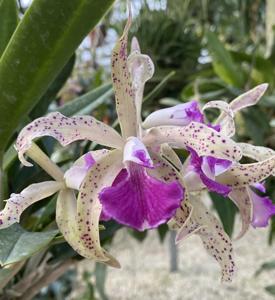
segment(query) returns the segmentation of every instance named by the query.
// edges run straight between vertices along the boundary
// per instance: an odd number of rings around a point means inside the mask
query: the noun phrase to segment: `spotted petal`
[[[150,155],[153,161],[153,163],[155,167],[147,170],[149,175],[154,177],[162,181],[167,182],[169,183],[174,181],[178,181],[183,185],[182,179],[179,173],[173,166],[170,162],[163,158],[161,153],[150,152]]]
[[[182,168],[182,164],[179,158],[173,149],[167,144],[162,144],[161,147],[160,152],[162,157],[163,157],[171,163],[179,170]]]
[[[141,109],[143,97],[144,86],[147,81],[153,76],[154,72],[154,65],[151,59],[148,55],[141,54],[139,45],[137,39],[134,37],[132,41],[131,53],[128,58],[128,66],[131,76],[132,82],[132,86],[134,94],[135,101],[137,112],[137,120],[140,125],[141,123]]]
[[[236,112],[244,108],[257,104],[267,89],[268,88],[268,84],[266,83],[264,83],[257,86],[243,94],[234,99],[230,104],[231,107],[234,112]]]
[[[77,140],[90,140],[106,146],[117,148],[122,147],[123,143],[122,139],[114,129],[90,116],[79,116],[68,118],[57,112],[47,115],[49,116],[38,118],[25,127],[20,133],[16,142],[16,148],[18,152],[19,158],[24,165],[28,166],[32,165],[26,161],[23,154],[31,147],[32,140],[38,137],[47,136],[51,136],[58,140],[63,147]]]
[[[66,186],[73,189],[79,190],[80,187],[86,175],[90,169],[96,162],[98,160],[105,156],[109,153],[109,150],[105,149],[100,149],[102,150],[91,151],[85,154],[75,161],[72,167],[67,170],[64,175],[65,180],[66,182]]]
[[[268,87],[268,84],[264,83],[259,85],[236,98],[229,104],[234,114],[239,111],[247,107],[255,105],[261,98],[265,92]],[[226,112],[222,112],[220,116],[218,118],[216,122],[218,124],[222,123],[226,124],[230,121]]]
[[[236,239],[240,239],[248,230],[251,223],[252,217],[252,204],[246,187],[245,187],[237,189],[233,189],[229,195],[229,197],[235,204],[238,207],[240,214],[242,222],[242,227],[240,232],[236,238]]]
[[[216,108],[222,111],[225,116],[226,117],[222,120],[221,120],[219,124],[221,129],[220,132],[225,135],[230,137],[234,135],[235,133],[234,113],[230,105],[227,103],[223,101],[210,101],[203,107],[203,111],[204,110],[211,108]]]
[[[77,201],[77,226],[78,234],[83,241],[84,245],[89,248],[90,254],[95,260],[102,261],[108,261],[105,251],[100,247],[99,230],[99,220],[102,209],[102,206],[98,197],[99,192],[106,186],[110,186],[119,172],[123,168],[122,159],[122,152],[119,150],[114,150],[99,160],[97,162],[89,171],[84,180],[81,186]]]
[[[227,137],[222,135],[218,132],[211,128],[203,124],[192,122],[187,126],[183,127],[171,126],[162,126],[153,128],[144,136],[143,141],[145,145],[151,145],[155,146],[167,143],[174,148],[182,148],[187,149],[188,146],[193,149],[197,152],[199,156],[213,156],[217,158],[230,160],[233,161],[238,161],[242,155],[241,150],[234,141]]]
[[[238,143],[238,146],[242,149],[243,155],[244,156],[251,158],[257,161],[262,161],[267,159],[273,156],[275,156],[275,151],[269,148],[261,146],[256,146],[246,143]]]
[[[137,130],[137,121],[136,117],[137,115],[135,101],[135,96],[132,84],[130,73],[128,68],[127,57],[127,48],[128,32],[131,25],[131,10],[129,16],[129,17],[122,36],[118,40],[112,52],[111,65],[112,63],[112,79],[116,102],[116,108],[121,129],[122,135],[125,138],[132,136],[136,136]]]
[[[177,230],[176,241],[176,243],[182,242],[183,240],[201,228],[201,226],[196,226],[199,225],[190,220],[192,213],[193,208],[191,204],[189,203],[188,198],[188,193],[185,193],[185,197],[184,201],[181,202],[181,206],[177,209],[175,216],[168,222],[168,225],[171,230]]]
[[[237,164],[233,166],[226,172],[216,177],[216,180],[221,183],[229,186],[235,188],[239,188],[263,181],[274,172],[275,166],[275,155],[267,159],[256,163],[246,164]]]
[[[87,242],[84,238],[79,235],[78,227],[77,222],[77,203],[74,192],[68,189],[64,189],[59,193],[57,201],[56,212],[56,221],[60,231],[63,235],[66,240],[73,249],[82,256],[89,259],[95,259],[94,252],[95,251],[91,251],[91,247],[94,242],[91,240]],[[105,255],[106,259],[105,263],[118,268],[120,267],[119,262],[114,258],[108,254],[102,249],[103,254]]]
[[[24,189],[21,193],[17,194],[11,194],[10,198],[7,201],[4,209],[0,213],[0,229],[6,228],[15,223],[20,221],[20,216],[25,209],[34,203],[38,201],[48,197],[52,195],[64,187],[64,183],[53,181],[47,181],[45,182],[33,184]]]
[[[220,264],[222,271],[222,281],[231,281],[235,270],[235,264],[233,260],[232,251],[232,244],[229,238],[223,229],[220,223],[206,208],[202,202],[203,200],[202,195],[190,195],[190,203],[193,207],[192,211],[191,216],[185,224],[184,230],[182,233],[182,239],[186,236],[191,229],[194,233],[199,235],[207,252]],[[178,242],[182,241],[178,237]]]

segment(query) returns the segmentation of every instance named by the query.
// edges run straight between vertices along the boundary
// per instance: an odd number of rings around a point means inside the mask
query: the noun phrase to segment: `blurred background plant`
[[[238,114],[236,119],[238,131],[235,139],[275,148],[275,47],[274,40],[275,6],[273,0],[192,0],[133,0],[134,23],[131,32],[131,36],[137,36],[141,45],[142,52],[150,55],[156,66],[156,74],[146,86],[144,102],[144,116],[157,109],[196,99],[202,103],[217,99],[229,101],[245,91],[262,82],[269,82],[269,91],[257,106]],[[110,54],[116,39],[122,31],[127,16],[125,1],[118,1],[99,24],[89,33],[95,24],[88,24],[79,39],[73,43],[68,51],[64,50],[65,57],[49,76],[45,75],[44,85],[37,88],[37,93],[31,94],[25,100],[25,110],[19,110],[15,124],[5,137],[1,150],[3,153],[1,198],[6,199],[11,192],[19,192],[29,184],[46,179],[46,174],[38,167],[22,168],[16,158],[16,153],[13,147],[17,132],[28,122],[51,111],[59,111],[68,116],[80,114],[91,114],[109,124],[116,126],[112,88],[110,82]],[[34,205],[24,213],[21,224],[0,231],[0,262],[3,267],[0,271],[0,286],[2,290],[2,299],[31,299],[30,294],[38,299],[64,299],[73,292],[75,279],[77,275],[74,266],[82,259],[65,242],[56,230],[54,219],[56,198],[52,197]],[[8,60],[16,59],[17,53],[13,54],[8,50],[4,53],[9,40],[19,40],[19,34],[11,36],[17,25],[24,22],[27,6],[37,4],[38,0],[30,1],[0,0],[0,86],[1,101],[6,101],[4,95],[7,84],[3,86],[4,66]],[[75,143],[64,150],[50,138],[44,138],[37,143],[49,156],[65,170],[71,165],[73,161],[88,150],[98,148],[95,144],[87,142]],[[107,299],[104,290],[106,267],[96,264],[94,270],[83,274],[83,294],[80,299]],[[227,233],[233,235],[236,210],[232,202],[221,199],[218,195],[211,193],[214,208],[217,212]],[[107,222],[101,233],[102,243],[110,247],[115,233],[122,227],[114,222]],[[130,235],[142,242],[148,233],[129,230]],[[269,194],[275,199],[274,179],[267,182]],[[22,94],[31,91],[31,83],[19,85]],[[159,236],[162,242],[167,232],[167,226],[162,226],[158,230]],[[172,257],[171,268],[176,270],[176,252],[173,246],[171,252]],[[273,220],[270,227],[269,244],[275,235],[275,221]],[[28,65],[12,72],[20,72],[23,77],[28,75]],[[260,271],[274,267],[274,262],[267,262]],[[211,111],[208,115],[210,121],[218,115]],[[275,287],[267,287],[267,292],[275,294]],[[48,6],[54,7],[54,1],[48,1]],[[47,21],[54,22],[48,15]],[[66,49],[67,44],[63,44],[61,48]],[[184,158],[184,154],[179,152],[179,156]],[[113,1],[104,1],[110,5]],[[13,109],[16,115],[17,105]],[[33,36],[33,41],[39,43]]]

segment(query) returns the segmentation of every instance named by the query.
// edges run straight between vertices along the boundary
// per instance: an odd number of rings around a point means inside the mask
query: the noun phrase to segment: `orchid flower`
[[[128,32],[132,21],[130,16],[124,30],[123,34],[114,47],[111,61],[113,86],[115,94],[116,108],[121,131],[121,135],[112,128],[90,116],[78,116],[69,118],[59,113],[52,113],[45,117],[38,118],[25,127],[20,133],[16,142],[16,147],[20,161],[26,166],[31,166],[24,156],[25,154],[41,165],[49,174],[53,175],[47,163],[41,163],[41,159],[36,159],[40,152],[34,147],[33,140],[38,137],[52,136],[64,147],[77,140],[89,140],[109,148],[87,153],[77,161],[63,176],[53,177],[58,182],[53,184],[55,188],[48,191],[50,185],[46,183],[48,193],[42,194],[39,189],[36,196],[34,188],[27,188],[19,194],[15,204],[13,194],[0,214],[2,221],[0,225],[3,228],[19,220],[20,213],[32,203],[58,191],[56,218],[57,224],[68,243],[82,256],[114,266],[118,267],[119,263],[100,246],[99,225],[100,220],[113,219],[120,223],[138,230],[151,229],[171,219],[184,201],[186,188],[175,164],[170,163],[169,158],[179,165],[179,161],[170,147],[193,149],[201,156],[213,156],[218,159],[222,159],[237,162],[242,156],[241,150],[235,142],[202,122],[200,111],[195,103],[188,105],[183,108],[186,118],[184,126],[155,126],[146,130],[142,125],[141,118],[141,109],[144,85],[153,76],[154,66],[150,58],[140,52],[140,48],[136,39],[132,41],[131,53],[127,57],[127,48]],[[20,206],[20,210],[8,209],[13,205]],[[75,200],[75,191],[79,192]]]
[[[190,154],[190,158],[186,160],[181,170],[181,173],[188,191],[198,191],[204,188],[219,193],[224,196],[229,196],[235,204],[239,207],[243,221],[243,228],[239,238],[245,233],[250,223],[255,227],[262,227],[268,225],[268,219],[274,214],[275,208],[271,200],[266,197],[261,197],[253,191],[253,187],[270,175],[274,174],[274,151],[264,147],[257,147],[243,143],[239,143],[239,147],[242,149],[243,155],[251,158],[259,162],[255,164],[242,165],[234,161],[216,158],[214,155],[208,156],[201,156],[191,147],[186,147]],[[223,101],[209,101],[202,109],[202,111],[211,108],[219,108],[222,112],[215,124],[208,124],[208,126],[225,135],[230,136],[234,135],[235,131],[234,116],[240,110],[253,105],[257,103],[266,90],[268,86],[267,84],[262,84],[234,99],[230,104]],[[182,111],[184,104],[154,112],[146,118],[143,124],[147,126],[161,125],[161,121],[164,124],[185,126],[188,119],[188,114]],[[202,114],[197,112],[197,121],[201,122],[205,122]],[[237,177],[233,185],[233,177],[231,176],[232,172],[237,173],[233,175]],[[241,181],[241,176],[246,176],[246,180]],[[182,116],[176,118],[173,116]],[[244,196],[247,200],[243,200]],[[252,212],[252,206],[254,207]],[[251,219],[253,214],[253,220]]]
[[[238,237],[243,236],[248,229],[250,224],[254,227],[264,227],[268,225],[268,221],[271,216],[275,215],[275,206],[267,196],[261,197],[255,190],[265,193],[265,188],[261,182],[270,175],[274,175],[274,158],[275,152],[271,149],[265,147],[255,146],[244,143],[239,143],[239,146],[242,150],[244,156],[254,159],[257,163],[243,165],[237,164],[216,179],[217,181],[222,182],[232,189],[228,197],[236,204],[240,211],[242,219],[242,229]],[[235,131],[234,117],[237,112],[247,107],[257,104],[268,87],[268,84],[262,84],[241,95],[228,104],[224,104],[220,101],[211,101],[205,105],[204,109],[214,107],[219,108],[222,112],[216,122],[221,126],[221,131],[229,136],[234,135]]]
[[[228,281],[232,279],[235,267],[232,252],[232,243],[217,219],[204,207],[203,200],[207,197],[206,190],[216,192],[229,197],[239,208],[242,219],[242,229],[238,237],[239,238],[246,232],[250,224],[254,227],[262,227],[267,226],[269,218],[275,214],[275,206],[267,196],[260,196],[257,191],[265,193],[265,187],[261,182],[274,173],[275,169],[275,151],[264,147],[258,147],[243,143],[238,144],[244,156],[249,157],[259,162],[248,164],[240,164],[237,160],[233,160],[216,157],[214,152],[210,155],[203,155],[190,147],[186,147],[191,156],[186,159],[183,165],[173,158],[171,147],[168,160],[180,169],[180,175],[186,188],[185,193],[185,199],[169,223],[171,229],[178,230],[175,243],[180,243],[188,236],[194,233],[199,235],[206,249],[219,263],[222,269],[222,279]],[[217,108],[222,111],[216,123],[207,125],[221,135],[231,137],[235,132],[234,116],[240,110],[257,103],[267,88],[267,84],[262,84],[240,96],[228,104],[222,101],[210,101],[201,109]],[[188,114],[182,111],[186,104],[185,104],[153,112],[143,123],[145,127],[172,125],[185,127],[188,122]],[[207,123],[203,115],[198,112],[196,122]],[[165,141],[173,148],[173,139],[170,135]],[[160,133],[158,139],[163,138]],[[222,139],[221,144],[227,142]]]

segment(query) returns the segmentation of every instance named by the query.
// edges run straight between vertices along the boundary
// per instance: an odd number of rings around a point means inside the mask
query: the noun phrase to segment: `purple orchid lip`
[[[210,191],[216,192],[226,197],[230,192],[231,188],[223,184],[219,183],[215,181],[215,176],[219,175],[225,171],[231,166],[232,162],[227,160],[222,159],[218,159],[214,157],[209,156],[201,157],[197,154],[195,150],[188,146],[187,149],[190,153],[191,157],[189,167],[188,166],[189,171],[196,173],[199,177],[202,182],[208,189]],[[188,174],[188,169],[187,172]]]
[[[125,225],[141,231],[145,229],[150,229],[158,227],[159,225],[168,221],[175,213],[181,202],[184,197],[184,191],[181,185],[176,181],[168,183],[163,182],[153,177],[148,175],[145,168],[135,163],[130,163],[128,169],[122,169],[114,181],[111,187],[107,187],[102,190],[99,195],[100,200],[103,207],[103,213],[102,217],[110,217],[114,219],[118,222]]]

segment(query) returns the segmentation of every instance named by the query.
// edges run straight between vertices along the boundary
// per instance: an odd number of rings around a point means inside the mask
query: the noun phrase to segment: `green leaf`
[[[265,290],[269,293],[273,295],[275,295],[275,285],[271,285],[266,287],[265,286]]]
[[[69,60],[53,82],[49,87],[46,92],[41,98],[30,114],[31,119],[34,119],[39,117],[43,115],[47,112],[48,108],[52,101],[56,98],[57,94],[65,83],[70,75],[74,66],[75,60],[75,55],[73,55]]]
[[[24,265],[24,261],[18,263],[10,265],[8,267],[0,269],[0,289],[2,289],[8,284],[10,280],[14,278],[14,277],[20,270],[23,266]]]
[[[265,137],[268,133],[270,129],[269,122],[266,113],[259,107],[252,107],[248,111],[244,111],[243,110],[242,115],[244,119],[244,123],[246,130],[247,135],[258,145],[264,145],[265,143]]]
[[[58,232],[58,230],[54,230],[42,232],[31,232],[25,231],[19,224],[15,224],[7,228],[0,230],[0,264],[3,266],[21,261],[26,259],[31,256],[35,253],[41,250],[49,244]]]
[[[5,148],[13,132],[15,131],[23,117],[28,114],[48,88],[83,39],[93,28],[99,21],[114,1],[115,0],[34,0],[24,16],[4,53],[1,58],[0,63],[0,96],[1,100],[0,107],[0,152]]]
[[[165,224],[160,225],[157,229],[157,230],[160,242],[163,243],[167,233],[168,233],[169,230],[167,225]]]
[[[143,242],[146,237],[148,232],[146,231],[138,231],[130,229],[129,228],[129,233],[130,233],[132,237],[134,237],[137,241],[142,242]]]
[[[260,266],[259,270],[256,271],[255,276],[257,276],[264,271],[269,271],[275,269],[275,260],[272,261],[268,262],[267,262],[261,265],[261,268]]]
[[[96,263],[95,268],[95,286],[100,296],[100,299],[103,300],[108,300],[108,298],[105,291],[105,286],[107,275],[107,266],[103,264],[99,263]]]
[[[12,164],[16,159],[17,157],[17,151],[15,149],[13,144],[12,144],[5,153],[4,155],[3,164],[3,170],[6,171],[7,171],[7,170]]]
[[[250,65],[249,75],[254,81],[254,85],[264,83],[262,82],[267,82],[272,85],[271,86],[271,90],[272,90],[272,86],[274,86],[275,80],[274,81],[275,70],[273,61],[271,59],[267,59],[255,53],[250,54],[238,51],[230,51],[231,56],[233,57],[234,61],[238,62],[239,64],[244,62]]]
[[[235,206],[232,201],[227,198],[225,198],[215,193],[210,193],[211,198],[214,206],[219,216],[224,228],[225,232],[231,237],[233,232],[236,211],[237,211]]]
[[[273,242],[275,235],[275,220],[274,220],[275,218],[272,218],[271,223],[269,235],[268,240],[269,245],[271,245]]]
[[[14,32],[18,22],[18,13],[17,4],[16,0],[0,0],[0,58],[4,51],[13,33]]]
[[[81,113],[84,109],[87,110],[91,111],[99,106],[106,101],[106,99],[110,97],[113,93],[112,89],[112,85],[111,83],[107,83],[107,84],[101,86],[67,103],[61,107],[54,111],[58,111],[63,114],[67,116],[73,116],[71,115],[81,114]]]
[[[215,71],[218,76],[224,81],[229,84],[241,88],[244,84],[244,77],[242,71],[239,66],[235,62],[231,56],[230,53],[219,40],[215,34],[215,33],[209,31],[206,33],[207,41],[207,45],[209,50],[212,57],[212,63]]]
[[[167,84],[168,82],[176,73],[175,71],[171,71],[163,78],[151,92],[144,97],[143,102],[152,100],[153,99],[158,95]]]

